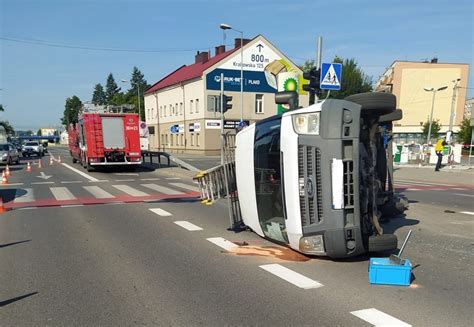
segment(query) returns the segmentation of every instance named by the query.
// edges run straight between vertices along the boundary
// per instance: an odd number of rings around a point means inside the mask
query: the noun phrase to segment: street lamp
[[[241,61],[241,66],[240,64],[241,72],[240,82],[241,90],[241,103],[240,122],[243,122],[243,31],[238,30],[234,28],[227,24],[222,23],[221,25],[220,23],[220,28],[225,31],[226,30],[233,30],[239,33],[240,33],[241,37],[240,47]]]
[[[140,96],[139,83],[136,83],[137,87],[137,95],[138,105],[138,109],[139,121],[141,121],[141,113]],[[121,82],[125,83],[129,83],[131,84],[128,80],[122,79]]]
[[[458,83],[462,80],[459,78],[456,79],[451,81],[454,83],[453,89],[453,93],[452,100],[450,117],[449,124],[449,140],[446,141],[451,141],[453,127],[455,106],[456,102],[456,98],[458,86]]]
[[[447,89],[447,86],[444,86],[437,89],[435,89],[432,87],[425,87],[424,90],[428,92],[433,92],[432,102],[432,106],[431,111],[429,122],[429,127],[427,139],[427,144],[429,144],[431,136],[432,123],[433,117],[434,104],[436,92],[441,91]]]

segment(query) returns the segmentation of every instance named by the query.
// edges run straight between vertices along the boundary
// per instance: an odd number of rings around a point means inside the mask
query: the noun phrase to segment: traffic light
[[[223,96],[223,113],[229,110],[230,109],[232,109],[232,96],[224,95]]]
[[[303,74],[303,78],[309,81],[309,83],[304,85],[303,86],[303,90],[309,92],[310,97],[309,100],[309,105],[314,104],[315,100],[315,94],[319,93],[320,91],[320,73],[321,75],[320,69],[318,69],[314,67],[308,72],[304,72]]]

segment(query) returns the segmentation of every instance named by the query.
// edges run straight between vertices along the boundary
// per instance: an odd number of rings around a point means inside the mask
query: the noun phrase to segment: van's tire
[[[379,118],[379,123],[390,122],[400,120],[403,118],[403,113],[401,109],[396,109],[396,110],[388,114],[382,115]]]
[[[386,93],[366,92],[367,93],[362,93],[351,95],[344,99],[361,105],[361,109],[363,113],[373,113],[378,115],[382,115],[390,113],[396,110],[396,96],[390,93]]]
[[[385,234],[381,235],[375,236],[370,236],[368,240],[368,248],[369,252],[379,252],[397,249],[398,245],[398,240],[396,235],[392,234]]]

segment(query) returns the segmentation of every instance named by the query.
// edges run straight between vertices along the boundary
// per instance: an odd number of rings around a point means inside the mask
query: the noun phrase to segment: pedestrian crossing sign
[[[341,90],[341,84],[342,64],[336,63],[322,63],[321,70],[320,85],[320,89],[331,90]]]

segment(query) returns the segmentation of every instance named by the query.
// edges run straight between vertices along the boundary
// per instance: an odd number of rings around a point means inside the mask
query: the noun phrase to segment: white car
[[[35,141],[29,141],[25,143],[22,148],[22,154],[24,157],[27,156],[35,155],[40,156],[44,156],[44,151],[43,147],[39,142]]]

